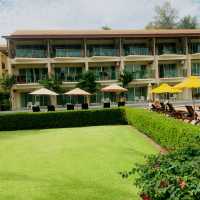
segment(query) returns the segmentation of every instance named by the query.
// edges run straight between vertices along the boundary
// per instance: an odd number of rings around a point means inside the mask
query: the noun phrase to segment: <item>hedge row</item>
[[[87,126],[106,125],[127,124],[125,113],[125,109],[102,109],[98,110],[76,111],[57,112],[41,113],[22,113],[8,114],[0,115],[0,131],[22,130],[29,129],[38,129],[55,128],[76,127]]]
[[[126,108],[126,116],[129,124],[132,125],[137,128],[137,129],[150,137],[159,144],[164,147],[170,149],[178,148],[183,147],[190,145],[200,146],[200,127],[196,126],[168,117],[164,115],[149,111],[142,109],[138,109]]]

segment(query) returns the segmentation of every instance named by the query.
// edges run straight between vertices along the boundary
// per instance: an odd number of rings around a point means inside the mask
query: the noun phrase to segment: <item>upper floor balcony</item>
[[[186,70],[182,67],[175,63],[170,64],[172,63],[168,64],[159,64],[159,78],[170,78],[185,77],[186,75]]]
[[[79,82],[81,78],[83,72],[83,68],[82,67],[78,67],[74,66],[76,67],[56,67],[54,68],[55,74],[55,78],[58,80],[65,82]]]
[[[190,44],[189,47],[190,45],[189,52],[192,54],[200,53],[200,42],[192,42],[194,43],[190,43]]]
[[[125,70],[132,73],[133,74],[133,78],[134,80],[137,79],[151,79],[155,77],[155,70],[153,70],[151,66],[140,64],[129,64],[125,65]]]
[[[53,49],[53,55],[51,56],[56,57],[82,57],[83,55],[83,50],[81,49],[81,45],[61,45],[59,46],[54,46]]]
[[[148,47],[144,44],[145,45],[141,44],[136,44],[138,45],[125,45],[124,48],[124,54],[125,56],[134,55],[152,55],[152,53],[149,48],[150,47]]]
[[[108,45],[98,46],[100,45],[92,45],[94,46],[89,46],[87,51],[87,55],[88,57],[99,56],[118,56],[118,50],[112,46]]]
[[[185,54],[185,52],[183,48],[179,47],[177,47],[176,43],[160,43],[162,44],[158,44],[157,48],[158,52],[158,55],[171,54]]]
[[[200,62],[194,62],[196,63],[192,63],[191,74],[191,75],[196,76],[200,76]]]
[[[119,71],[117,67],[111,66],[104,66],[106,67],[102,66],[104,67],[90,67],[89,69],[95,76],[97,81],[105,81],[118,80],[119,78]]]
[[[46,58],[47,56],[47,50],[45,46],[29,46],[25,45],[27,46],[17,46],[15,52],[15,57],[20,58]]]
[[[30,68],[26,69],[19,69],[19,71],[18,75],[15,75],[16,79],[16,83],[19,84],[25,84],[34,83],[38,83],[42,80],[44,80],[48,78],[48,72],[47,68]]]

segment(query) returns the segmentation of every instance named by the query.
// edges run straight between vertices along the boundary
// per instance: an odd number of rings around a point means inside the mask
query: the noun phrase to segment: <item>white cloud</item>
[[[114,28],[143,28],[153,17],[155,5],[160,5],[166,0],[93,0],[0,0],[0,35],[5,35],[17,29],[89,29],[97,29],[104,25],[108,25]],[[178,9],[180,17],[181,16],[189,14],[198,15],[200,8],[200,1],[196,0],[171,0],[172,5]]]

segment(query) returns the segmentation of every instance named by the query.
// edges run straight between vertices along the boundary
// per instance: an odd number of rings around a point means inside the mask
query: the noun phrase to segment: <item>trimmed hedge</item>
[[[150,137],[159,144],[164,147],[168,149],[171,149],[183,147],[191,145],[199,146],[200,148],[200,127],[185,123],[176,119],[171,118],[161,114],[145,110],[144,109],[126,108],[126,116],[129,124],[132,125],[137,128],[137,129]]]
[[[42,113],[24,113],[4,114],[0,115],[0,131],[22,130],[29,129],[39,129],[56,128],[79,127],[85,126],[108,125],[127,124],[125,113],[125,109],[101,109],[97,110],[77,111],[56,112]]]

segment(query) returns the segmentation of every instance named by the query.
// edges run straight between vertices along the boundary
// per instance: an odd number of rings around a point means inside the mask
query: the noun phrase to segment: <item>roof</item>
[[[117,37],[173,37],[178,36],[176,37],[189,36],[200,36],[200,29],[150,29],[136,30],[132,29],[126,30],[116,30],[112,29],[114,30],[18,30],[14,32],[7,36],[3,37],[9,39],[28,39],[32,38],[31,39],[58,38],[93,38],[102,37],[106,38]]]

